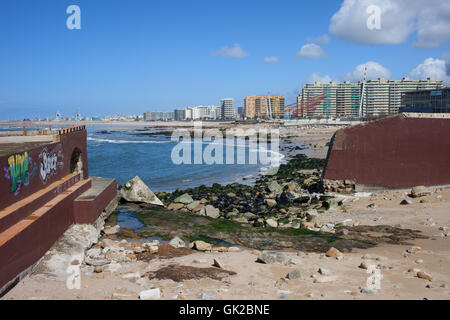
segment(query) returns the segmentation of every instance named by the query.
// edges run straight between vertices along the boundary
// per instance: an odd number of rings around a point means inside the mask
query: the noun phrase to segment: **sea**
[[[270,168],[272,164],[263,164],[259,162],[251,164],[249,159],[250,153],[257,152],[248,140],[236,139],[234,146],[235,160],[233,164],[225,164],[226,147],[223,145],[223,164],[214,163],[209,165],[204,161],[200,164],[176,164],[172,159],[172,152],[175,147],[181,148],[180,144],[190,144],[192,163],[194,159],[194,140],[188,141],[172,140],[170,136],[153,132],[149,128],[145,131],[141,128],[120,128],[95,125],[96,126],[87,126],[88,135],[87,140],[89,175],[115,178],[118,184],[123,184],[137,175],[154,191],[160,191],[171,192],[179,188],[183,189],[205,185],[209,186],[215,183],[223,184],[238,183],[249,184],[253,183],[259,174],[265,174]],[[260,145],[272,159],[283,163],[284,155],[277,150],[272,151],[270,145]],[[245,164],[238,164],[237,157],[238,152],[246,152]],[[216,142],[204,141],[198,141],[202,147],[202,152]]]

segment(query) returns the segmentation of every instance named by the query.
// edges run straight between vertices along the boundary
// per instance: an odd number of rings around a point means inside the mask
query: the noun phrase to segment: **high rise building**
[[[402,96],[402,104],[398,112],[432,113],[450,113],[450,87],[446,87],[438,90],[424,90],[410,91],[406,93]]]
[[[258,96],[247,96],[244,101],[244,116],[248,118],[281,118],[284,114],[285,100],[284,96],[278,95],[262,95]]]
[[[158,112],[145,112],[143,115],[144,121],[162,121],[173,120],[174,118],[174,112],[172,111],[164,111],[160,112],[156,111]]]
[[[327,116],[331,117],[342,116],[357,116],[360,104],[361,85],[357,83],[351,83],[348,81],[341,83],[333,82],[325,84],[319,82],[315,82],[311,84],[305,84],[302,91],[301,98],[298,98],[298,103],[301,105],[302,100],[306,102],[322,94],[326,94],[326,97],[316,106],[306,108],[298,115],[303,116]]]
[[[221,106],[221,118],[224,119],[234,119],[235,115],[234,104],[234,99],[232,98],[223,98],[225,99],[221,99],[220,108]]]
[[[325,94],[325,98],[313,107],[307,108],[299,116],[349,117],[355,117],[359,115],[359,111],[361,100],[361,94],[364,82],[352,83],[348,81],[341,83],[332,82],[324,84],[318,82],[303,85],[302,93],[298,98],[298,103],[306,105],[306,102],[320,95]],[[376,116],[397,114],[402,102],[402,97],[407,91],[426,89],[438,89],[442,87],[443,81],[430,78],[423,80],[413,80],[406,78],[399,80],[387,80],[383,78],[378,78],[380,79],[367,81],[364,85],[364,95],[362,103],[362,114],[365,116]]]
[[[174,112],[174,119],[177,121],[181,121],[186,119],[186,113],[185,109],[175,109]]]

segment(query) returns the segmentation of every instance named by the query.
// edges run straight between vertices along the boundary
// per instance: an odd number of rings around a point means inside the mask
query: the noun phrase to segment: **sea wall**
[[[338,130],[331,140],[323,176],[325,186],[334,191],[344,190],[349,191],[352,187],[355,191],[389,189],[402,189],[420,185],[429,186],[439,186],[450,185],[450,121],[450,116],[443,114],[426,115],[410,114],[403,114]],[[342,181],[342,188],[338,185]]]

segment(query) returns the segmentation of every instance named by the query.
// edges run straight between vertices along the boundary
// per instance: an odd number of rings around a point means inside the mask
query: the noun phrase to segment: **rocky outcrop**
[[[145,203],[151,204],[159,206],[165,206],[158,198],[142,180],[137,176],[125,183],[120,189],[120,194],[121,198],[128,202]]]

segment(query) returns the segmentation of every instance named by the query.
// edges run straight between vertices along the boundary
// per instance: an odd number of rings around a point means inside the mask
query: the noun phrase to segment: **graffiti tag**
[[[48,154],[46,151],[43,151],[40,157],[42,160],[40,164],[40,174],[42,181],[46,181],[49,176],[57,170],[57,166],[58,162],[57,158],[57,154],[55,153]]]
[[[37,170],[36,166],[33,162],[31,158],[28,154],[28,152],[24,152],[26,153],[13,155],[8,158],[8,163],[9,167],[5,169],[5,177],[11,181],[10,188],[10,192],[14,192],[16,196],[20,190],[21,185],[28,186],[31,181],[35,175]]]

